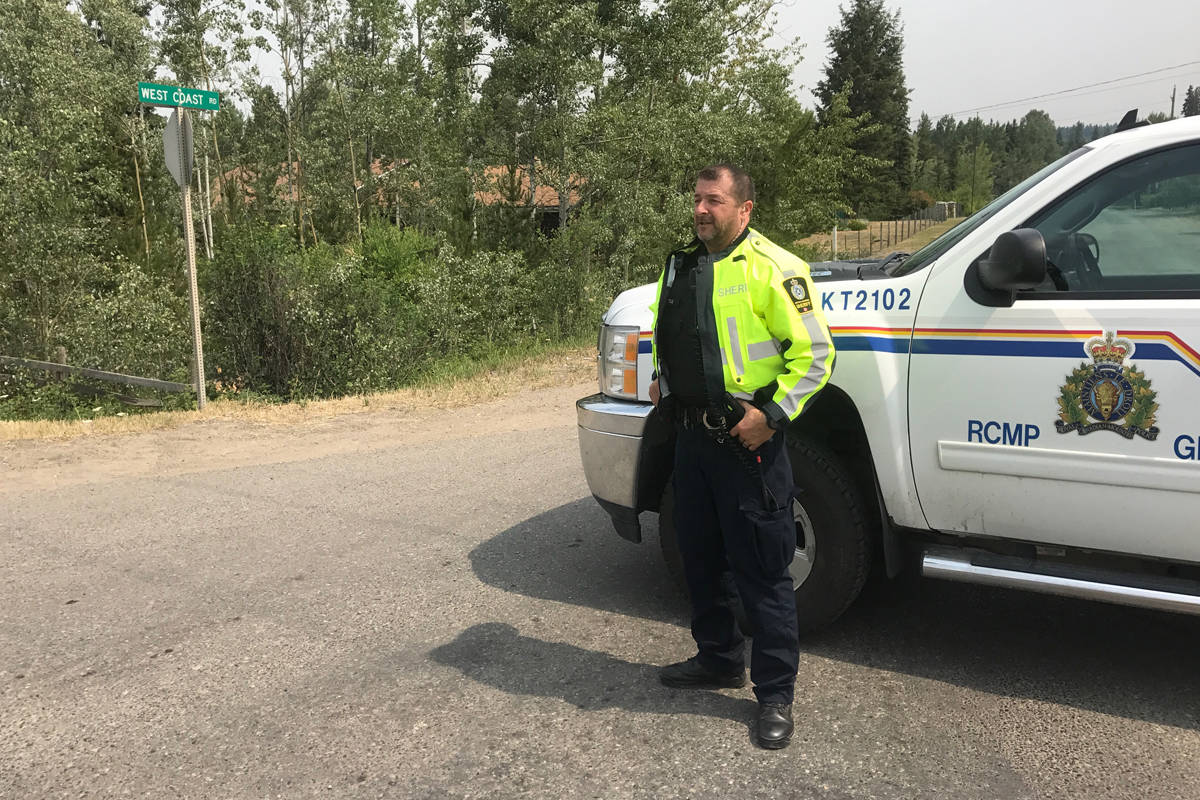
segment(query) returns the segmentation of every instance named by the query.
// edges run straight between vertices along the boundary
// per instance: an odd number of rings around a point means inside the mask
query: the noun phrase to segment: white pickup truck
[[[792,567],[802,631],[828,624],[849,607],[872,569],[894,575],[911,560],[928,575],[1200,614],[1200,117],[1117,131],[1050,164],[913,255],[895,254],[880,261],[815,263],[810,270],[837,349],[836,368],[826,389],[787,433],[798,493],[794,506],[799,542]],[[603,318],[599,348],[600,392],[577,402],[581,454],[589,487],[624,538],[641,542],[640,512],[658,510],[662,551],[678,569],[672,494],[673,433],[648,402],[653,284],[621,293]]]

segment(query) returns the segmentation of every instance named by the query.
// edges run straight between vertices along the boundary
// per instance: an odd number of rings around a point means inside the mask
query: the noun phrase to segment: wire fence
[[[834,228],[828,246],[832,259],[847,259],[868,258],[878,255],[884,255],[897,249],[899,245],[925,229],[957,217],[962,213],[961,204],[953,202],[941,202],[901,219],[868,222],[858,230]]]

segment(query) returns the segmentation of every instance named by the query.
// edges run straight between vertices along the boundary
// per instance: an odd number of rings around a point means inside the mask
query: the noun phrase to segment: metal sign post
[[[193,382],[196,390],[198,410],[204,411],[206,404],[205,377],[196,268],[195,242],[190,193],[190,184],[193,160],[193,146],[192,125],[186,109],[181,106],[174,111],[168,121],[164,134],[164,155],[168,169],[180,187],[183,211],[193,340]]]
[[[174,107],[164,132],[164,154],[168,169],[180,187],[183,210],[193,339],[193,382],[196,390],[198,409],[204,410],[206,403],[205,378],[196,267],[195,242],[190,193],[193,159],[192,125],[186,109],[191,108],[210,111],[219,111],[219,92],[145,82],[138,82],[138,101],[147,105]]]

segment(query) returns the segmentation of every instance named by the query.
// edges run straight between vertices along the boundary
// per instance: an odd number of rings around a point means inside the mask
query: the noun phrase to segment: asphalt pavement
[[[794,744],[774,753],[753,745],[751,691],[689,692],[659,686],[656,668],[691,654],[686,605],[659,557],[653,514],[645,516],[647,541],[638,547],[618,538],[587,490],[579,463],[572,399],[591,390],[580,385],[446,416],[375,411],[329,426],[195,426],[174,434],[140,434],[103,443],[0,443],[0,797],[707,798],[1200,798],[1200,619],[953,584],[913,581],[873,586],[837,626],[802,643]],[[108,466],[132,448],[142,464],[114,473]],[[230,454],[179,462],[180,441],[194,454]]]

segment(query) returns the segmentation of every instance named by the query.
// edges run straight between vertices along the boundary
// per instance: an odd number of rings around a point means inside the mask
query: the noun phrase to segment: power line
[[[1064,101],[1070,101],[1079,98],[1083,98],[1092,95],[1125,89],[1154,84],[1162,86],[1160,78],[1155,80],[1141,81],[1120,86],[1102,88],[1091,91],[1081,93],[1068,98],[1063,98]]]
[[[1200,65],[1200,61],[1193,61],[1177,65],[1153,70],[1071,88],[1044,94],[1027,97],[1015,100],[935,115],[930,115],[936,118],[947,116],[952,116],[1006,107],[1036,100],[1059,96],[1091,88],[1113,84],[1132,79],[1176,70],[1196,65]]]

